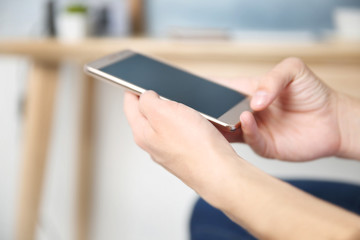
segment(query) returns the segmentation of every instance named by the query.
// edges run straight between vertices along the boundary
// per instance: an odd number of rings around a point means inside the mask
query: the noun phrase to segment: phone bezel
[[[140,87],[130,83],[125,80],[116,77],[99,70],[104,67],[112,64],[119,61],[123,60],[136,54],[140,54],[156,61],[161,62],[172,67],[179,69],[180,71],[189,72],[162,60],[151,56],[128,49],[109,55],[89,63],[84,66],[84,70],[87,74],[100,80],[105,81],[114,85],[122,87],[138,95],[140,95],[147,90]],[[250,110],[249,99],[248,97],[231,108],[218,118],[216,118],[200,112],[199,113],[222,129],[228,131],[232,132],[237,130],[241,125],[239,117],[241,112]],[[159,96],[163,99],[167,100],[169,99]],[[200,76],[199,77],[203,79],[208,80]],[[193,75],[197,76],[196,74],[190,73]],[[226,87],[220,84],[216,83],[221,86]]]

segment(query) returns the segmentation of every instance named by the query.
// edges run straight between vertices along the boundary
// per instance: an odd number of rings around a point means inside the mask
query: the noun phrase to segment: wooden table
[[[326,82],[334,88],[360,98],[360,42],[348,43],[337,42],[297,44],[249,44],[227,41],[196,41],[132,38],[128,39],[89,39],[82,42],[71,44],[63,44],[51,39],[4,40],[0,41],[0,53],[27,57],[32,60],[32,69],[29,75],[28,96],[26,104],[26,112],[25,131],[23,151],[23,165],[21,177],[20,198],[18,203],[17,228],[17,239],[34,239],[35,226],[37,219],[50,133],[54,100],[58,79],[58,68],[60,63],[65,60],[71,60],[80,67],[87,61],[124,49],[129,48],[160,57],[203,76],[222,77],[251,76],[263,74],[279,61],[290,56],[300,57]],[[79,143],[78,202],[77,239],[87,239],[90,206],[89,199],[91,188],[90,182],[92,169],[91,158],[91,126],[92,104],[94,85],[91,79],[85,78],[82,96],[83,105]]]

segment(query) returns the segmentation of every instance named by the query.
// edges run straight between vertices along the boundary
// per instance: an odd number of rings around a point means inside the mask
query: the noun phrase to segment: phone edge
[[[146,89],[144,89],[121,79],[113,76],[97,69],[95,67],[99,68],[105,65],[100,64],[107,59],[111,60],[105,64],[107,65],[120,60],[119,56],[124,53],[128,53],[130,55],[123,56],[123,58],[131,56],[131,54],[140,54],[149,57],[148,56],[137,52],[130,49],[127,49],[122,51],[109,55],[103,57],[89,63],[85,64],[83,69],[86,74],[104,82],[106,82],[114,86],[120,87],[137,95],[140,95],[146,91]],[[240,120],[235,124],[229,124],[222,121],[224,118],[227,119],[226,114],[227,116],[229,112],[233,112],[234,110],[239,104],[234,106],[234,107],[230,109],[224,114],[217,119],[206,114],[200,112],[196,110],[198,112],[207,119],[213,123],[215,123],[219,128],[228,132],[233,132],[237,130],[241,125]],[[148,57],[153,59],[168,64],[166,62],[156,58]],[[249,98],[247,97],[239,103],[241,103]],[[160,97],[165,100],[170,100],[161,96]],[[180,68],[180,70],[188,72],[189,71],[184,70]],[[171,65],[170,66],[178,68],[177,66]],[[219,85],[223,87],[227,87],[220,84]]]

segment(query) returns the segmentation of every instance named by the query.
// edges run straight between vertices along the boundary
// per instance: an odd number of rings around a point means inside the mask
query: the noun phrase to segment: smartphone
[[[186,105],[196,110],[219,128],[231,132],[239,128],[240,124],[239,116],[242,112],[250,109],[248,97],[236,91],[208,80],[169,64],[164,61],[149,57],[131,50],[126,50],[106,56],[85,65],[84,69],[87,74],[101,80],[123,87],[132,92],[139,95],[148,90],[152,90],[159,94],[161,98],[175,101]]]

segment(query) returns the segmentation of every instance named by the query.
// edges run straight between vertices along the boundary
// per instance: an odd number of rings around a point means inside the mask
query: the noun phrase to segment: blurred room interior
[[[197,0],[84,0],[80,1],[62,0],[55,1],[41,0],[18,1],[0,0],[0,7],[0,174],[2,178],[0,185],[0,239],[56,239],[113,239],[138,240],[142,239],[181,240],[188,239],[188,227],[190,214],[197,195],[180,181],[152,162],[149,156],[136,146],[122,111],[123,90],[83,75],[83,64],[102,56],[128,48],[156,56],[203,76],[213,78],[232,78],[261,75],[284,58],[294,56],[303,59],[321,79],[333,88],[360,98],[360,2],[356,0],[305,0],[299,1],[273,0],[269,1],[231,0],[215,1]],[[335,179],[341,181],[360,183],[360,165],[350,161],[340,161],[336,158],[296,164],[265,160],[255,154],[246,145],[234,144],[236,151],[247,160],[269,173],[277,177]]]

